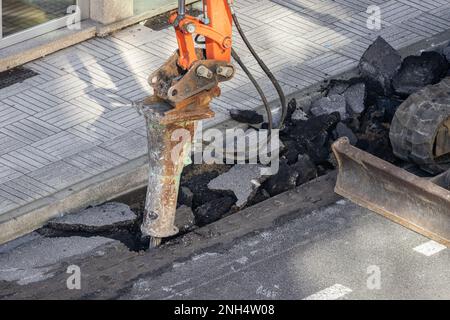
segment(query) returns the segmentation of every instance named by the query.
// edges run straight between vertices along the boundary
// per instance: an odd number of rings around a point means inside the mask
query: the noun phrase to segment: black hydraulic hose
[[[197,34],[195,38],[195,42],[200,45],[205,45],[206,43],[206,41],[202,40],[204,41],[200,40],[201,35]]]
[[[256,89],[262,101],[266,111],[267,116],[268,128],[268,139],[270,140],[272,134],[273,126],[273,118],[271,108],[269,103],[262,89],[255,78],[250,71],[245,65],[240,57],[233,47],[232,49],[232,56],[239,65],[250,80]],[[271,80],[279,92],[280,97],[284,114],[287,112],[284,94],[276,79],[275,78],[268,68],[253,49],[241,29],[236,17],[233,13],[237,27],[244,41],[247,45],[255,58]],[[198,44],[203,45],[206,43],[200,40],[200,35],[195,36],[195,42]],[[280,121],[280,130],[283,125],[285,116],[285,114]],[[285,108],[286,112],[284,112]]]
[[[267,116],[268,126],[268,138],[270,139],[272,133],[273,125],[273,119],[271,109],[268,101],[262,89],[250,71],[245,65],[240,57],[234,49],[232,47],[232,56],[235,60],[241,67],[256,89],[257,91],[260,96],[265,108]],[[205,42],[200,40],[200,38],[198,34],[195,38],[195,42],[200,45],[205,44]]]
[[[186,14],[186,1],[184,0],[178,0],[178,14],[180,17],[184,17]]]
[[[249,50],[255,59],[271,81],[275,88],[279,96],[281,104],[282,110],[282,114],[278,129],[282,129],[285,120],[287,115],[287,107],[286,98],[282,89],[279,83],[273,74],[267,66],[258,55],[250,43],[246,36],[241,27],[238,19],[234,11],[232,14],[233,20],[238,31],[242,39]]]
[[[237,53],[233,48],[232,51],[232,56],[234,59],[240,66],[246,74],[252,83],[254,85],[262,100],[267,113],[268,123],[268,137],[270,141],[270,139],[273,127],[273,120],[270,106],[268,101],[262,89],[250,71],[245,65]]]

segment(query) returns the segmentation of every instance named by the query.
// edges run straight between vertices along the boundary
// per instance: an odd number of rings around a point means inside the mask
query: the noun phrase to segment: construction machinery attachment
[[[395,155],[399,158],[416,165],[430,174],[437,175],[433,178],[420,178],[409,172],[404,170],[350,145],[347,139],[341,139],[334,143],[333,150],[338,162],[339,170],[336,192],[358,204],[374,211],[417,232],[448,246],[450,241],[450,76],[437,84],[428,86],[408,97],[398,108],[390,127],[390,141]]]
[[[171,14],[169,21],[175,30],[179,49],[157,70],[150,75],[148,81],[153,90],[153,95],[138,105],[146,119],[148,132],[150,171],[144,218],[141,228],[143,235],[151,237],[151,246],[158,246],[162,238],[171,237],[179,232],[174,225],[180,177],[186,160],[190,155],[192,141],[197,125],[197,121],[213,117],[214,113],[210,110],[210,103],[222,93],[218,84],[233,79],[236,70],[231,61],[232,56],[248,76],[260,95],[267,113],[269,134],[272,129],[272,120],[271,109],[262,89],[233,48],[232,27],[234,23],[245,44],[273,84],[280,96],[282,115],[279,125],[280,129],[287,113],[286,99],[280,85],[269,69],[259,57],[244,34],[232,6],[232,0],[203,0],[203,12],[201,16],[195,17],[188,14],[185,0],[178,0],[178,11]],[[187,133],[188,139],[177,140],[182,132]]]
[[[352,146],[347,138],[341,138],[333,144],[332,148],[338,162],[339,170],[335,192],[347,198],[357,204],[378,213],[387,218],[446,246],[450,245],[450,184],[450,170],[432,179],[419,177],[405,170]]]
[[[150,237],[150,247],[159,246],[161,239],[176,235],[179,231],[175,225],[175,217],[180,180],[184,166],[190,162],[191,148],[198,120],[210,118],[215,115],[209,108],[209,98],[203,99],[187,107],[184,112],[180,112],[165,101],[154,96],[146,99],[139,105],[140,111],[144,114],[147,124],[148,147],[149,167],[150,165],[147,193],[143,221],[141,229],[143,235]]]
[[[166,101],[178,109],[182,109],[186,106],[185,101],[202,92],[210,90],[217,87],[222,82],[230,80],[235,76],[235,69],[232,64],[224,61],[212,60],[205,60],[202,49],[197,49],[197,56],[199,60],[195,61],[188,71],[184,71],[178,66],[179,55],[178,51],[173,54],[165,64],[149,76],[149,82],[154,91],[154,95]]]

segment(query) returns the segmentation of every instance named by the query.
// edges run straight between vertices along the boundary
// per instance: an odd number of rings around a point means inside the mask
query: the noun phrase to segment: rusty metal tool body
[[[231,11],[226,0],[206,0],[204,15],[208,17],[208,21],[187,15],[184,1],[180,0],[178,12],[171,15],[170,21],[175,27],[179,48],[160,68],[150,75],[148,81],[154,92],[152,96],[139,103],[139,108],[145,117],[147,126],[149,164],[150,168],[146,200],[141,230],[143,235],[151,238],[150,247],[160,245],[161,239],[176,235],[178,231],[175,225],[175,218],[181,173],[190,158],[193,140],[198,121],[214,117],[214,113],[210,108],[210,102],[221,94],[219,83],[230,80],[235,76],[235,69],[231,62],[231,40],[232,26]],[[205,49],[196,48],[193,36],[194,33],[205,36]]]
[[[159,245],[162,238],[172,237],[178,233],[178,229],[175,225],[175,217],[180,179],[184,166],[189,163],[190,158],[192,138],[195,133],[197,120],[213,117],[214,113],[208,109],[206,105],[199,105],[188,113],[176,113],[171,105],[154,97],[146,99],[142,104],[141,109],[147,122],[149,173],[147,193],[144,216],[141,230],[143,234],[150,237],[152,247]],[[178,136],[178,140],[173,138]]]
[[[450,171],[440,175],[433,179],[420,178],[407,171],[359,149],[351,145],[347,138],[342,138],[333,144],[332,148],[339,165],[339,172],[335,192],[349,199],[354,203],[378,213],[387,218],[427,237],[448,246],[450,245],[450,191],[444,188],[449,186]]]

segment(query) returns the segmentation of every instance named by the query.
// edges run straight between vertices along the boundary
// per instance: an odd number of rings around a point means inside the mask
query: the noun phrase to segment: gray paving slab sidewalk
[[[172,29],[155,31],[141,25],[137,25],[103,38],[92,39],[25,65],[40,74],[21,83],[0,90],[0,217],[14,217],[14,212],[24,206],[47,197],[87,179],[99,175],[145,155],[147,147],[143,120],[132,107],[132,103],[152,93],[147,83],[147,76],[162,64],[177,47]],[[324,79],[354,68],[363,52],[377,36],[381,35],[396,48],[404,47],[450,29],[450,4],[448,0],[289,0],[238,0],[236,6],[243,26],[257,51],[275,73],[287,94],[297,92]],[[229,109],[242,108],[252,109],[260,106],[258,94],[240,70],[235,79],[223,85],[223,95],[212,104],[217,118],[205,122],[205,127],[213,126],[227,119]],[[257,75],[271,100],[276,99],[276,92],[269,85],[239,38],[236,38],[236,48],[250,68]],[[374,4],[380,6],[383,24],[380,31],[372,31],[367,28],[367,7]]]

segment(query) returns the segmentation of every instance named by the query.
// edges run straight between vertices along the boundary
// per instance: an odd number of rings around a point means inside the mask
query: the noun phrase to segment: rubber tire
[[[450,169],[450,164],[440,164],[435,161],[433,152],[435,140],[438,130],[441,126],[450,116],[450,78],[446,78],[437,85],[429,86],[410,96],[398,109],[391,124],[390,133],[390,138],[394,153],[398,157],[406,161],[412,162],[418,165],[424,170],[433,174],[438,174]]]

